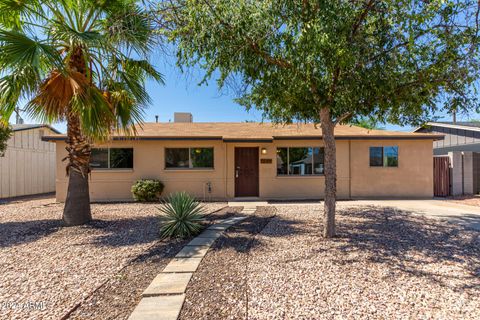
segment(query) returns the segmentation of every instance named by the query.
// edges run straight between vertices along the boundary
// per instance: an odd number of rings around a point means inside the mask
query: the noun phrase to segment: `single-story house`
[[[211,200],[225,200],[239,198],[272,199],[322,199],[324,194],[324,144],[320,127],[308,124],[275,125],[268,123],[214,123],[173,122],[169,123],[145,123],[133,139],[116,134],[110,142],[94,146],[91,159],[90,193],[92,201],[131,200],[131,186],[137,179],[150,178],[161,180],[165,185],[164,196],[177,191],[186,191],[200,199]],[[342,124],[335,129],[337,160],[337,194],[340,199],[367,198],[432,198],[433,192],[432,141],[443,139],[443,135],[373,130]],[[49,135],[43,139],[57,144],[57,171],[56,192],[58,201],[65,201],[68,180],[65,174],[65,163],[60,160],[66,156],[64,135]]]
[[[12,126],[13,134],[7,142],[7,148],[5,154],[0,157],[0,198],[6,198],[37,194],[55,192],[55,174],[56,170],[55,161],[56,153],[54,144],[42,141],[42,137],[46,135],[59,134],[60,132],[50,126],[41,124],[15,124],[10,126]]]

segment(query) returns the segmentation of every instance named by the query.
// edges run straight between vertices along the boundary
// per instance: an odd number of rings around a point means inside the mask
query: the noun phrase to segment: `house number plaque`
[[[260,159],[260,163],[263,164],[270,164],[272,163],[272,159]]]

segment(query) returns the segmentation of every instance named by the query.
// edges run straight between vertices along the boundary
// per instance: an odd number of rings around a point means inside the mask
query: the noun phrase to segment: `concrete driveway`
[[[480,231],[480,208],[478,207],[460,204],[443,200],[366,200],[344,201],[338,201],[338,207],[348,207],[360,205],[369,205],[389,207],[393,207],[400,210],[409,211],[427,216],[433,218],[447,221]]]

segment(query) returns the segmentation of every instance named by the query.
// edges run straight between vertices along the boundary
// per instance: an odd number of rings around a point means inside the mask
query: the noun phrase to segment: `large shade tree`
[[[106,140],[114,129],[135,134],[134,124],[142,121],[143,109],[150,101],[144,85],[149,78],[162,83],[162,77],[148,61],[148,57],[155,45],[151,21],[146,11],[133,0],[1,0],[0,8],[0,113],[3,123],[7,123],[17,104],[26,102],[25,110],[30,116],[44,122],[67,121],[67,157],[68,191],[62,220],[68,225],[83,224],[91,219],[88,185],[89,163],[92,142]]]
[[[363,116],[400,124],[421,122],[440,108],[469,108],[475,104],[473,85],[478,76],[478,0],[432,0],[428,1],[366,0],[296,0],[267,0],[263,1],[241,0],[171,0],[160,3],[159,16],[160,24],[167,27],[169,38],[177,44],[179,65],[198,65],[206,70],[205,80],[219,73],[218,82],[221,87],[228,83],[240,81],[242,90],[237,101],[248,109],[254,107],[264,112],[264,116],[278,123],[288,123],[296,120],[313,121],[320,124],[325,148],[325,196],[324,237],[332,237],[335,233],[336,178],[336,155],[334,133],[336,125]]]

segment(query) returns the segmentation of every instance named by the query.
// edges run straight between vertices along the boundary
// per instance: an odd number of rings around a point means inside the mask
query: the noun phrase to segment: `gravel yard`
[[[156,262],[160,268],[164,260],[174,255],[182,246],[181,241],[163,242],[158,240],[157,204],[120,203],[112,204],[93,204],[92,209],[94,220],[90,225],[66,228],[61,223],[62,204],[55,203],[53,198],[36,199],[0,204],[0,293],[0,319],[59,319],[85,299],[91,304],[99,303],[102,289],[92,296],[94,290],[103,285],[107,288],[124,275],[142,275],[128,267],[129,263]],[[206,205],[206,209],[211,212],[224,207],[225,203],[211,203]],[[139,297],[130,296],[118,303],[127,305]],[[75,315],[81,319],[81,307]],[[132,291],[141,290],[132,286]],[[147,273],[146,278],[155,272]],[[109,316],[99,317],[108,320]],[[123,299],[120,291],[118,297]],[[97,296],[97,301],[91,300]]]
[[[471,230],[393,209],[374,207],[342,207],[337,214],[338,237],[329,241],[320,237],[322,206],[304,206],[300,205],[276,206],[276,214],[262,230],[262,223],[254,222],[259,228],[248,227],[248,220],[228,232],[205,257],[187,289],[187,296],[181,315],[182,319],[378,319],[480,319],[480,233]]]

